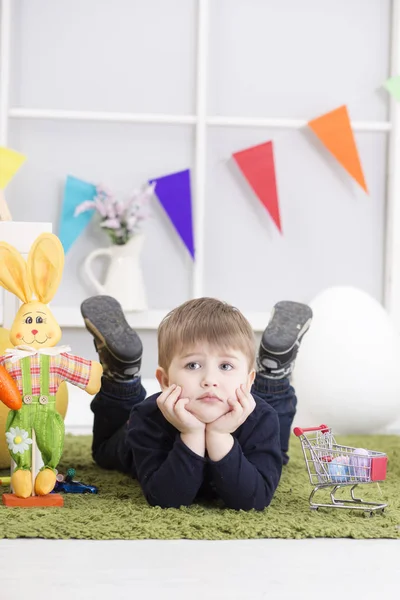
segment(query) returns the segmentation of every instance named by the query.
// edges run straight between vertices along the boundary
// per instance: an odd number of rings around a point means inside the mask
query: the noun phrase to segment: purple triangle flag
[[[190,169],[182,171],[151,180],[150,183],[156,183],[155,193],[179,235],[194,259],[193,223],[192,218],[192,208],[190,178]]]
[[[60,226],[59,227],[59,238],[63,246],[65,254],[67,253],[71,246],[83,231],[86,227],[94,214],[94,210],[89,210],[76,217],[74,215],[75,210],[78,205],[85,201],[91,200],[97,195],[96,186],[76,178],[68,175],[65,186]]]

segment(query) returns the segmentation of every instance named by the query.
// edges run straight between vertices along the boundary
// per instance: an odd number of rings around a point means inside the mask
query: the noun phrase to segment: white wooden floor
[[[399,596],[400,572],[400,540],[261,540],[214,542],[208,541],[58,541],[20,540],[0,540],[0,600],[43,600],[50,597],[60,600],[102,599],[167,600],[203,600],[222,599],[267,600],[302,599],[341,600],[351,598],[397,600]]]

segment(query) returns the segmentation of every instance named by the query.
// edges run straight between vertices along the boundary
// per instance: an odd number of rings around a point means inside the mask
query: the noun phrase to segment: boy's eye
[[[189,370],[198,370],[196,369],[200,368],[200,364],[196,362],[191,362],[187,364],[185,368]]]
[[[28,317],[25,319],[25,323],[30,324],[33,322],[32,317],[28,316],[30,317]]]
[[[43,318],[39,316],[37,317],[36,318],[36,323],[43,323]]]
[[[225,371],[229,371],[233,369],[233,366],[231,364],[227,363],[224,363],[220,366],[221,370]]]

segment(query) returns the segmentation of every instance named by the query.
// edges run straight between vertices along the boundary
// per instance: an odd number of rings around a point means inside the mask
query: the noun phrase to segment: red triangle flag
[[[233,157],[248,182],[259,199],[266,208],[281,233],[282,233],[275,172],[273,146],[273,142],[270,141],[235,153],[234,152]]]

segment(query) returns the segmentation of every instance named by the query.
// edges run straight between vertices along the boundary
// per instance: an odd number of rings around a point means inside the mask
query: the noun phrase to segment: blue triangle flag
[[[193,259],[195,254],[193,236],[192,205],[190,179],[190,169],[150,180],[150,183],[156,183],[155,193],[179,235],[189,251]]]
[[[59,230],[59,238],[66,254],[71,246],[87,226],[93,215],[94,210],[89,210],[75,217],[74,214],[76,207],[83,202],[92,200],[96,195],[96,186],[71,176],[67,176],[64,193],[61,220]]]

